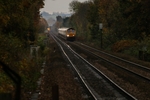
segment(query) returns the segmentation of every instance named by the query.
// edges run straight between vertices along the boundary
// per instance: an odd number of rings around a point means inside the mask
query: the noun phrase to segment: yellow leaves
[[[105,13],[104,9],[99,9],[99,14],[105,14]]]
[[[28,8],[31,4],[29,1],[25,0],[24,0],[21,2],[21,6],[26,7],[24,8]]]
[[[13,85],[6,83],[5,83],[1,85],[0,88],[0,93],[8,93],[12,91],[13,89],[14,91],[14,89]]]
[[[2,71],[0,74],[0,93],[7,93],[12,91],[13,89],[14,91],[14,87],[13,87],[11,79],[4,73]]]
[[[5,26],[6,26],[8,22],[10,19],[11,18],[7,15],[2,15],[1,13],[0,18],[0,23]]]
[[[29,61],[28,63],[27,59],[23,58],[25,59],[23,59],[19,62],[20,68],[20,70],[27,70],[25,71],[29,70],[26,68],[31,65],[28,65]]]
[[[6,53],[0,56],[3,61],[7,60],[8,56],[8,53]]]
[[[131,47],[137,44],[137,41],[135,40],[121,40],[117,42],[112,46],[112,50],[116,52],[118,52],[130,47]]]
[[[50,48],[46,47],[45,48],[43,52],[45,56],[46,55],[48,54],[49,51],[50,53]]]
[[[103,30],[103,34],[106,34],[110,32],[110,30],[108,28],[104,27]]]

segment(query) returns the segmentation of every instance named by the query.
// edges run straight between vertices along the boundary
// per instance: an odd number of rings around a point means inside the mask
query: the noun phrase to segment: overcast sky
[[[45,3],[44,8],[43,8],[39,11],[43,12],[44,11],[50,13],[50,14],[54,12],[58,12],[69,13],[69,3],[73,1],[74,0],[45,0]],[[88,0],[79,0],[77,1],[82,2],[86,1]]]

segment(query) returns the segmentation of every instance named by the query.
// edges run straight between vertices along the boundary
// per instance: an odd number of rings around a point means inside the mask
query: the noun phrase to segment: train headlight
[[[69,37],[69,35],[66,36]]]

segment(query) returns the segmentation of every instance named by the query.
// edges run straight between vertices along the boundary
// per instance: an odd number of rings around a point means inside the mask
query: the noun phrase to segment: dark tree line
[[[14,98],[14,93],[16,93],[16,100],[19,100],[19,96],[21,93],[21,100],[25,100],[24,95],[26,92],[24,91],[30,91],[35,88],[36,80],[37,74],[38,76],[39,71],[37,67],[35,59],[31,59],[30,56],[30,48],[29,50],[30,45],[29,41],[36,41],[36,37],[39,25],[40,15],[39,9],[43,7],[44,3],[42,2],[45,0],[0,0],[0,87],[1,97],[3,93],[12,93],[12,97]]]
[[[111,47],[120,41],[120,43],[128,44],[130,47],[132,43],[132,41],[138,41],[133,43],[140,45],[146,44],[147,48],[150,48],[150,46],[146,43],[149,43],[148,39],[150,34],[150,10],[149,5],[150,7],[150,1],[148,0],[89,0],[87,1],[82,3],[77,1],[74,1],[70,3],[70,8],[73,13],[73,14],[70,19],[70,24],[76,28],[78,32],[78,35],[85,39],[100,42],[100,38],[99,23],[103,23],[103,31],[102,29],[103,35],[103,40],[105,48],[110,47]],[[127,43],[123,43],[126,42],[123,40],[125,40],[129,41]],[[125,45],[120,45],[123,46]]]
[[[35,40],[35,36],[37,29],[38,23],[40,18],[39,9],[43,7],[44,3],[43,0],[0,0],[0,23],[1,21],[0,28],[0,33],[2,34],[11,35],[15,37],[19,38],[26,41],[29,36],[30,36],[32,42],[33,41]]]

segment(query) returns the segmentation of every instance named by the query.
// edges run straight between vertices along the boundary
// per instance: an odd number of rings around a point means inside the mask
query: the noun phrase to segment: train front
[[[68,28],[66,34],[67,40],[71,40],[74,41],[75,40],[76,32],[74,28]]]

